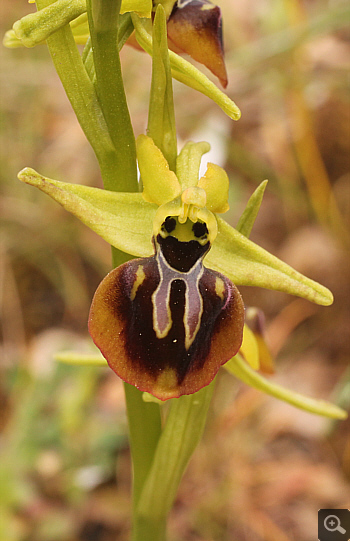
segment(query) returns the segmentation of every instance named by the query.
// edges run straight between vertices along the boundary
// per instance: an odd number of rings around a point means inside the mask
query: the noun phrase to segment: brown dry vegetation
[[[44,46],[29,50],[1,50],[0,199],[2,225],[0,274],[1,278],[0,487],[4,541],[123,541],[128,539],[130,515],[130,464],[122,386],[118,378],[107,370],[57,366],[52,357],[57,350],[89,348],[86,321],[92,293],[110,266],[110,247],[52,201],[16,180],[17,171],[30,165],[50,178],[101,186],[97,164],[66,99]],[[349,160],[350,126],[349,90],[346,86],[350,48],[346,17],[336,14],[346,3],[320,0],[246,1],[221,0],[229,79],[228,93],[242,109],[242,119],[236,123],[229,121],[219,109],[207,99],[175,82],[176,114],[179,138],[209,139],[215,152],[212,160],[224,164],[231,178],[231,208],[228,218],[234,226],[252,191],[266,177],[270,182],[251,239],[307,275],[333,290],[335,303],[326,309],[280,293],[241,287],[247,305],[263,308],[267,319],[267,338],[276,362],[275,380],[306,394],[349,405],[349,237],[350,205]],[[170,520],[170,541],[314,541],[317,537],[317,509],[350,507],[350,449],[349,422],[333,422],[301,412],[238,383],[223,371],[218,378],[216,392],[205,435],[185,474]],[[123,68],[135,134],[145,131],[150,68],[150,58],[129,48],[122,51]],[[34,7],[23,1],[2,0],[0,18],[3,33],[15,20]]]

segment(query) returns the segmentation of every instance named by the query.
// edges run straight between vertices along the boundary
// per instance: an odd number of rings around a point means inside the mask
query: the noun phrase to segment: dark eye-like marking
[[[161,227],[169,234],[176,228],[176,221],[174,217],[168,216]]]
[[[193,232],[195,237],[198,238],[202,237],[208,234],[208,229],[205,223],[203,222],[197,222],[193,224],[192,229]]]

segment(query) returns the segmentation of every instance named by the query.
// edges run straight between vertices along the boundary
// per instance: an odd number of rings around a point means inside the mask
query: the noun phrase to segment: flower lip
[[[113,370],[125,381],[163,400],[195,392],[212,381],[221,365],[228,361],[238,350],[241,344],[244,319],[244,305],[237,288],[224,276],[203,266],[201,257],[187,273],[178,271],[167,263],[160,249],[158,254],[148,258],[132,260],[114,270],[102,281],[95,294],[89,315],[89,330],[92,337]]]

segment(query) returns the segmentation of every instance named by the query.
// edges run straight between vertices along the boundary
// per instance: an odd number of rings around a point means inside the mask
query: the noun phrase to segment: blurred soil
[[[62,349],[90,350],[86,323],[89,306],[95,287],[110,268],[110,247],[42,193],[20,184],[16,173],[27,165],[52,178],[101,187],[97,163],[72,112],[52,66],[45,45],[34,49],[1,49],[0,198],[1,227],[0,360],[0,494],[3,506],[1,541],[124,541],[130,537],[130,463],[122,383],[106,369],[73,367],[56,364],[52,355]],[[277,365],[274,380],[310,396],[332,400],[348,408],[350,400],[349,337],[350,114],[348,86],[350,35],[340,11],[346,3],[320,0],[256,1],[221,0],[229,80],[228,93],[242,109],[242,119],[234,124],[210,100],[175,82],[176,117],[180,141],[207,139],[213,146],[208,159],[225,167],[231,179],[231,208],[226,218],[235,225],[251,193],[264,178],[270,181],[251,238],[303,273],[332,289],[335,303],[326,309],[277,292],[240,287],[247,306],[259,306],[266,314],[266,338]],[[216,392],[205,435],[189,465],[170,519],[170,541],[314,541],[317,537],[317,511],[321,508],[350,508],[350,448],[349,421],[334,422],[304,413],[235,381],[224,369],[219,375]],[[151,63],[147,56],[126,47],[121,53],[127,93],[136,135],[145,131]],[[2,34],[19,18],[34,8],[23,1],[2,0],[0,11]]]

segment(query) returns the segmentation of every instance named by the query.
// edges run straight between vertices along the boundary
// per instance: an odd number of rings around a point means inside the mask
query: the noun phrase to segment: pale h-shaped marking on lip
[[[156,256],[160,276],[160,280],[158,285],[152,296],[153,312],[153,327],[157,337],[162,338],[166,337],[172,326],[172,320],[170,304],[171,283],[176,280],[182,280],[185,284],[186,288],[185,295],[185,307],[183,320],[185,331],[185,348],[188,350],[195,338],[200,327],[203,310],[203,301],[199,289],[199,282],[204,270],[202,261],[204,256],[201,256],[191,269],[187,272],[182,272],[172,268],[166,260],[159,246]]]

